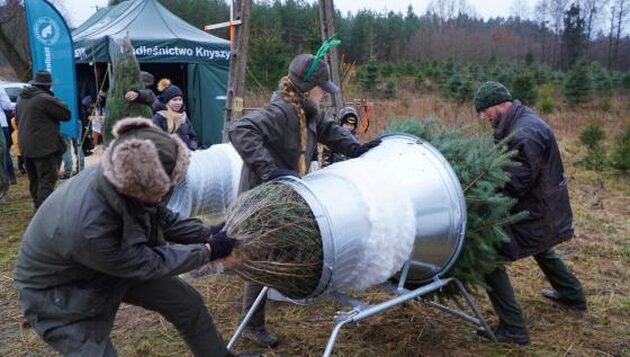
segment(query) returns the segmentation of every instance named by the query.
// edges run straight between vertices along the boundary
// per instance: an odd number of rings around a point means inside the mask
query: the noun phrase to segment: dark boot
[[[503,343],[508,343],[520,345],[529,345],[530,341],[527,331],[521,332],[513,332],[509,331],[500,325],[494,332],[494,334],[498,342]],[[485,338],[490,339],[490,336],[483,327],[477,330],[477,335]]]
[[[569,309],[585,312],[587,310],[587,306],[585,302],[576,302],[570,301],[562,297],[558,291],[551,289],[541,289],[541,294],[546,298]]]
[[[255,344],[260,347],[267,348],[273,348],[278,346],[279,342],[277,336],[267,330],[263,328],[254,330],[248,329],[243,330],[242,336],[248,340],[249,340]]]

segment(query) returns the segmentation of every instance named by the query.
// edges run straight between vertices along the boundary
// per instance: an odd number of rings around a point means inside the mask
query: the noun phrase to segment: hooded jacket
[[[550,127],[529,108],[515,100],[505,116],[499,119],[495,127],[495,140],[499,142],[513,133],[513,137],[507,142],[509,148],[518,152],[515,159],[520,165],[507,169],[511,177],[505,188],[507,195],[518,199],[512,213],[528,211],[529,217],[506,228],[512,239],[504,248],[504,254],[508,259],[514,260],[538,253],[572,238],[574,226],[567,185],[560,154],[555,137]]]
[[[23,157],[30,158],[39,158],[57,153],[61,153],[65,151],[65,145],[60,133],[60,122],[70,120],[71,113],[66,104],[54,97],[52,92],[33,86],[23,88],[18,98],[16,106],[16,117],[18,122],[19,140],[20,149]]]
[[[162,206],[146,206],[129,197],[120,194],[103,174],[103,170],[99,164],[88,168],[53,192],[41,206],[26,229],[15,266],[14,283],[20,294],[20,302],[26,314],[36,314],[36,329],[41,332],[78,319],[86,319],[115,311],[129,285],[137,281],[176,275],[199,267],[210,261],[210,252],[202,245],[210,235],[210,228],[197,219],[184,219]],[[166,242],[180,243],[185,245],[166,245]]]
[[[298,119],[294,107],[284,99],[279,92],[274,92],[271,101],[260,110],[249,113],[235,122],[229,130],[229,137],[234,147],[242,158],[245,164],[242,171],[239,192],[244,192],[269,179],[271,173],[277,169],[289,169],[297,172],[298,163],[301,151]],[[360,144],[354,136],[331,119],[325,117],[324,113],[309,105],[305,105],[305,112],[307,120],[307,133],[306,158],[312,158],[318,142],[322,143],[336,151],[350,157],[356,157],[355,153]]]

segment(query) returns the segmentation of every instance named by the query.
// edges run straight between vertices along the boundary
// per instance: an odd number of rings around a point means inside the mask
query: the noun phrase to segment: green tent
[[[141,68],[153,74],[156,79],[167,77],[184,90],[188,112],[202,144],[206,146],[221,142],[230,52],[229,41],[208,34],[192,26],[170,12],[155,0],[129,0],[116,5],[101,9],[72,32],[77,66],[91,64],[110,62],[109,41],[129,35]]]

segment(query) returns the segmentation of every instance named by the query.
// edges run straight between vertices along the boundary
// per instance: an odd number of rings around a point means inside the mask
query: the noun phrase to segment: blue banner
[[[73,44],[71,34],[64,19],[54,6],[45,0],[24,0],[31,53],[33,74],[39,70],[46,70],[51,73],[53,81],[52,89],[57,97],[67,104],[72,113],[71,121],[61,123],[61,132],[76,139],[80,139],[80,125],[78,119],[78,112],[76,86],[76,79]]]

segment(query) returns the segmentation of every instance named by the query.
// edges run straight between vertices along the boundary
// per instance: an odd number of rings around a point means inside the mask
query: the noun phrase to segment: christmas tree
[[[465,240],[460,257],[448,274],[458,279],[467,287],[474,290],[476,286],[484,286],[484,276],[503,264],[504,260],[500,253],[500,246],[510,239],[502,227],[522,219],[527,213],[512,214],[511,211],[516,201],[502,193],[503,188],[510,178],[504,170],[515,162],[511,161],[516,152],[508,150],[504,142],[496,143],[489,129],[482,127],[462,127],[454,129],[446,128],[434,118],[428,118],[424,120],[410,118],[390,123],[385,131],[392,133],[408,133],[419,137],[427,141],[439,150],[449,163],[458,177],[464,193],[467,211],[467,220]],[[456,296],[454,289],[446,289],[441,292],[442,297]]]
[[[112,128],[118,120],[129,117],[139,117],[152,118],[152,109],[144,104],[127,101],[124,96],[128,91],[144,89],[144,85],[141,79],[139,66],[135,56],[133,46],[128,38],[124,38],[117,40],[112,40],[110,44],[110,55],[113,66],[113,72],[114,80],[109,92],[106,107],[106,114],[104,120],[104,139],[107,144],[112,138]]]

